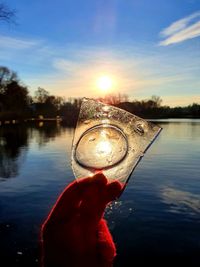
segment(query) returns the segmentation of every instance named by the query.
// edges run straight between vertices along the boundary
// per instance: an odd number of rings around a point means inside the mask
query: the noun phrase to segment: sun
[[[102,76],[98,78],[96,82],[96,84],[98,88],[99,89],[104,92],[106,92],[110,90],[113,86],[113,79],[112,81],[111,77],[107,76]]]

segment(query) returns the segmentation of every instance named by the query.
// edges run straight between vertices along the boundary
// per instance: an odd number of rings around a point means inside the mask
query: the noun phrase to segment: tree
[[[9,8],[5,3],[0,3],[0,19],[1,21],[10,22],[14,22],[15,15],[15,11],[14,10]]]
[[[0,66],[0,94],[4,93],[6,86],[10,83],[14,81],[18,82],[19,80],[17,75],[16,72],[13,71],[4,66]]]
[[[53,103],[56,108],[57,111],[59,111],[61,107],[64,103],[65,102],[64,97],[56,96],[55,97]]]
[[[159,96],[153,95],[151,98],[151,99],[155,104],[154,108],[155,107],[157,107],[157,108],[161,106],[162,100]]]
[[[101,102],[112,105],[118,105],[120,103],[124,102],[128,102],[128,96],[125,94],[117,93],[119,94],[109,94],[102,98],[101,96],[101,98],[97,98],[97,100],[101,101]]]
[[[13,81],[7,85],[4,95],[4,103],[6,110],[21,112],[25,111],[28,106],[29,102],[29,100],[28,91],[26,87],[19,85],[17,81]]]
[[[38,88],[35,92],[35,96],[34,98],[35,102],[40,103],[45,103],[49,96],[49,92],[46,90],[40,87],[38,87]]]
[[[33,99],[32,108],[34,111],[35,116],[44,115],[42,116],[49,117],[54,117],[58,115],[62,105],[64,104],[64,98],[58,96],[50,95],[48,91],[40,87],[38,87],[38,88],[35,92],[35,96]]]
[[[196,117],[200,117],[200,105],[196,103],[191,104],[193,105],[188,106],[188,110],[189,110],[192,116]]]

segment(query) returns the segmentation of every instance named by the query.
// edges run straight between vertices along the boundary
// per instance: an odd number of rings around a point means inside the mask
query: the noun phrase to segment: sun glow
[[[106,141],[100,141],[98,145],[96,147],[96,152],[98,156],[98,154],[102,154],[106,155],[110,154],[112,150],[112,146],[111,146],[110,142]]]
[[[110,90],[113,86],[113,80],[108,76],[102,76],[98,78],[96,82],[96,84],[98,88],[99,89],[104,92],[106,92]]]

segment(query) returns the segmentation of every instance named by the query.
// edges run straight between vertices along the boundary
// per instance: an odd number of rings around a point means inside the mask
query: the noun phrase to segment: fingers
[[[101,173],[98,173],[92,177],[90,177],[79,179],[79,182],[75,181],[69,184],[61,194],[57,200],[44,224],[48,223],[48,224],[52,223],[53,224],[60,222],[65,222],[69,219],[70,219],[76,214],[81,202],[83,198],[85,198],[83,195],[86,193],[91,191],[93,187],[97,187],[101,188],[101,185],[105,185],[107,184],[107,180],[105,176]]]
[[[85,191],[82,196],[82,201],[79,208],[80,217],[81,217],[83,224],[84,222],[91,225],[92,225],[98,222],[102,216],[105,208],[106,206],[106,196],[107,180],[105,176],[101,173],[97,173],[94,177],[93,175],[92,181]]]
[[[74,181],[68,185],[60,195],[47,218],[46,222],[51,223],[61,222],[65,221],[69,218],[70,218],[76,213],[82,198],[82,193],[87,186],[91,183],[91,179],[90,177],[88,178],[84,178],[79,181],[80,182]]]
[[[123,185],[119,182],[117,181],[115,181],[107,185],[107,189],[106,198],[107,203],[116,199],[119,198],[120,194],[121,194],[123,189]]]
[[[85,219],[89,220],[93,219],[92,223],[99,220],[103,216],[104,210],[107,204],[118,197],[122,191],[122,187],[120,183],[116,181],[109,184],[106,177],[100,172],[91,177],[83,178],[73,182],[65,188],[57,200],[44,224],[53,224],[61,222],[62,223],[67,221],[71,219],[78,213]]]
[[[98,173],[91,179],[93,179],[91,183],[87,188],[82,196],[82,201],[79,208],[80,215],[81,219],[91,225],[92,224],[97,224],[101,218],[102,218],[107,204],[118,197],[122,191],[122,185],[117,181],[111,183],[107,183],[107,179],[106,178],[102,173]]]

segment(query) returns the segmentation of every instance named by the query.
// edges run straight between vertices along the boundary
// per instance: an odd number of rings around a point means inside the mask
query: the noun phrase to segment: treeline
[[[0,122],[9,121],[13,120],[22,121],[33,118],[33,119],[40,118],[38,119],[49,118],[55,118],[58,116],[66,119],[70,125],[74,124],[77,118],[81,101],[81,99],[73,99],[71,98],[67,101],[62,97],[51,95],[48,91],[44,89],[39,87],[35,92],[33,96],[31,96],[27,86],[25,86],[16,73],[6,67],[2,66],[0,68]]]
[[[74,125],[77,119],[81,103],[81,99],[70,98],[66,99],[62,97],[52,95],[46,90],[39,87],[35,92],[33,96],[31,96],[27,86],[25,86],[16,73],[6,67],[1,66],[0,69],[0,121],[11,120],[21,120],[33,118],[55,118],[58,116],[69,125]],[[117,95],[109,95],[103,98],[97,98],[98,100],[124,109],[139,116],[146,118],[200,118],[200,104],[194,103],[185,107],[177,107],[171,108],[168,106],[163,106],[161,97],[153,96],[150,99],[138,101],[139,100],[130,101],[127,95],[119,94]]]
[[[194,103],[190,105],[183,107],[175,107],[163,106],[158,103],[163,100],[159,99],[161,97],[153,96],[152,97],[152,98],[148,100],[137,101],[137,100],[131,102],[127,102],[119,103],[117,106],[137,115],[146,118],[154,119],[159,118],[200,118],[200,104]],[[159,102],[156,101],[157,98]]]

